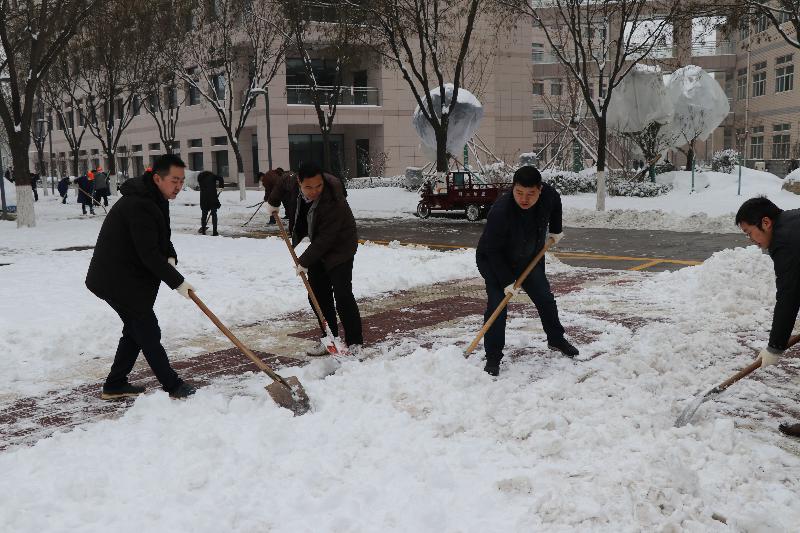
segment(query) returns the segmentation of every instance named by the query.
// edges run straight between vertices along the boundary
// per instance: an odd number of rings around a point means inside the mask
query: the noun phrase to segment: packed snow
[[[296,418],[266,397],[262,374],[221,379],[186,401],[172,401],[160,390],[141,396],[121,418],[99,421],[0,454],[0,522],[7,531],[262,531],[694,531],[793,531],[800,522],[800,456],[784,449],[768,413],[773,388],[782,382],[781,369],[765,371],[763,380],[744,380],[733,393],[703,407],[693,424],[676,430],[674,419],[692,396],[747,364],[766,341],[775,293],[771,261],[754,247],[720,252],[700,266],[654,275],[620,273],[622,284],[598,283],[558,299],[567,332],[582,328],[599,332],[575,362],[543,350],[544,337],[534,310],[511,314],[507,346],[520,354],[505,361],[496,380],[483,373],[479,354],[465,361],[462,350],[483,321],[480,316],[439,328],[430,349],[416,336],[369,348],[368,359],[336,366],[325,359],[295,370],[312,401],[312,412]],[[2,257],[0,272],[0,381],[4,399],[84,383],[101,383],[121,326],[115,315],[82,286],[91,251],[54,252],[54,248],[93,245],[102,217],[80,219],[75,204],[61,207],[53,197],[38,202],[39,225],[18,231],[13,222],[0,222]],[[192,195],[181,195],[176,203],[178,266],[220,318],[234,326],[308,308],[281,241],[198,236],[181,227],[191,208],[179,206]],[[476,275],[473,251],[438,252],[398,247],[361,246],[356,257],[354,284],[357,297]],[[178,353],[183,342],[213,328],[192,304],[163,288],[156,306],[170,355]],[[598,317],[603,312],[652,320],[636,330]],[[579,271],[549,258],[551,280]]]

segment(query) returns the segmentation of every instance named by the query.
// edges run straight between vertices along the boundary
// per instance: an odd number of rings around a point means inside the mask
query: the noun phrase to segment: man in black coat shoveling
[[[800,210],[782,210],[765,197],[756,197],[745,201],[736,214],[735,222],[751,241],[770,255],[773,261],[776,280],[776,300],[768,345],[759,354],[762,368],[777,364],[787,347],[800,307]],[[800,437],[800,423],[793,424],[781,424],[779,428],[784,434]]]
[[[86,286],[97,296],[107,302],[123,321],[123,328],[112,367],[103,387],[102,398],[107,400],[135,396],[144,392],[144,387],[131,385],[127,379],[141,350],[163,388],[172,398],[184,398],[196,392],[194,387],[180,379],[171,366],[161,342],[161,331],[153,308],[161,281],[188,299],[190,290],[195,290],[176,269],[177,254],[171,240],[171,236],[168,200],[175,198],[183,186],[185,163],[175,155],[169,154],[156,159],[151,172],[125,182],[120,189],[122,197],[110,210],[101,228],[86,278]]]
[[[310,245],[299,257],[298,275],[305,273],[333,335],[338,337],[337,311],[345,333],[345,341],[351,352],[356,355],[363,343],[362,321],[357,303],[353,294],[352,279],[354,260],[358,245],[357,231],[354,217],[345,197],[341,180],[324,172],[316,165],[305,165],[299,169],[296,180],[285,179],[274,186],[267,201],[268,214],[278,218],[280,205],[288,191],[292,193],[294,206],[286,209],[291,218],[289,223],[293,246],[297,246],[306,236],[310,239]],[[307,351],[308,355],[316,356],[328,354],[325,343],[321,342],[318,348]],[[323,339],[325,332],[320,321]]]
[[[224,189],[224,183],[223,178],[208,171],[201,171],[197,178],[200,191],[201,223],[200,233],[205,235],[207,230],[207,224],[209,211],[211,215],[212,225],[212,236],[218,236],[217,226],[218,222],[217,211],[221,206],[218,195],[217,188]]]
[[[512,190],[502,195],[493,205],[488,215],[486,225],[478,245],[476,255],[478,269],[485,281],[488,300],[484,318],[486,322],[507,294],[516,295],[520,289],[525,291],[537,308],[550,348],[571,357],[578,355],[579,351],[564,338],[564,330],[559,319],[557,305],[546,276],[544,260],[540,260],[519,288],[514,288],[515,281],[544,246],[548,238],[553,238],[556,243],[562,238],[562,207],[559,193],[549,185],[543,183],[541,175],[535,167],[525,165],[514,173]],[[486,355],[485,371],[493,376],[499,375],[499,364],[503,357],[507,311],[504,309],[486,333],[484,340]]]

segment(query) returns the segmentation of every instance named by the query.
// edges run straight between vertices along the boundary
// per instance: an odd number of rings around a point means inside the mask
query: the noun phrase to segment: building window
[[[222,151],[218,151],[212,152],[213,168],[214,173],[222,177],[229,177],[229,172],[228,153],[226,149]]]
[[[159,109],[160,105],[159,104],[159,96],[157,93],[153,93],[148,96],[148,106],[151,111],[153,111]]]
[[[536,120],[540,120],[545,118],[545,110],[543,109],[533,109],[532,114],[533,112],[533,119]]]
[[[763,126],[754,126],[752,132],[753,136],[751,138],[751,150],[750,159],[763,159],[763,147],[764,139],[763,134],[764,130]]]
[[[226,145],[228,144],[228,140],[226,136],[220,136],[218,137],[212,137],[211,142],[211,144],[215,146]]]
[[[191,170],[203,170],[204,166],[203,153],[201,152],[193,152],[189,154],[189,165]]]
[[[550,86],[550,92],[551,96],[558,96],[562,95],[562,85],[559,80],[558,82],[552,82]]]
[[[134,116],[138,116],[140,114],[141,110],[141,100],[140,96],[136,95],[133,98],[132,107],[132,111]]]
[[[731,149],[733,146],[733,127],[724,127],[723,134],[723,149]]]
[[[538,96],[542,96],[544,93],[544,83],[542,82],[534,82],[532,88],[533,86],[532,94]]]
[[[532,43],[532,61],[535,63],[541,63],[544,58],[544,48],[542,43]]]
[[[766,15],[760,15],[755,22],[755,33],[760,33],[766,31],[768,26],[769,22]]]
[[[747,69],[743,68],[738,70],[737,75],[737,99],[742,100],[747,99]]]
[[[153,151],[160,151],[161,147],[161,144],[157,142],[156,143],[152,143],[148,144],[148,150]]]
[[[177,102],[178,98],[177,89],[175,86],[168,87],[166,92],[168,107],[170,109],[174,109],[178,107],[178,103]]]
[[[783,124],[777,124],[773,126],[772,153],[772,159],[789,159],[790,133],[789,134],[790,124],[785,123]]]
[[[202,139],[188,139],[188,144],[190,148],[195,148],[202,147],[203,145]]]
[[[63,113],[58,113],[57,116],[57,124],[58,130],[64,131],[63,130],[65,129],[65,125],[63,117]]]
[[[125,112],[125,108],[124,103],[122,98],[116,100],[117,118],[117,119],[122,120],[124,116]]]
[[[212,83],[211,90],[215,93],[217,101],[221,101],[225,100],[225,93],[226,87],[224,74],[217,74],[211,77]]]
[[[133,145],[132,147],[132,151],[135,152],[141,152],[142,150],[142,145],[140,144],[136,145]]]
[[[193,106],[191,105],[196,105],[200,103],[200,91],[195,85],[191,84],[187,84],[188,100],[188,105]]]
[[[755,97],[763,96],[765,94],[766,80],[766,71],[761,71],[757,72],[753,75],[752,92],[752,96]],[[756,65],[757,69],[761,65],[767,66],[765,62]]]
[[[750,31],[749,26],[749,22],[746,18],[740,22],[739,29],[739,39],[744,40],[748,38]]]
[[[794,68],[792,63],[791,65],[792,55],[790,54],[776,58],[776,66],[775,93],[789,91],[793,89],[793,78]]]

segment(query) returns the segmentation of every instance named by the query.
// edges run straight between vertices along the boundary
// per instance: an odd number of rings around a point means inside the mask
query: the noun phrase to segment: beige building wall
[[[338,105],[332,135],[343,135],[344,167],[353,177],[356,173],[356,140],[368,139],[370,155],[374,158],[384,152],[387,157],[384,175],[402,175],[409,166],[423,167],[431,160],[422,148],[411,124],[411,118],[416,105],[412,93],[398,70],[386,67],[377,55],[364,55],[361,68],[368,70],[367,86],[377,88],[379,94],[377,105]],[[488,78],[479,91],[467,84],[466,89],[477,93],[484,107],[484,116],[478,134],[489,150],[510,162],[515,162],[521,153],[532,149],[532,134],[530,82],[530,26],[521,25],[500,35],[489,61]],[[226,135],[213,109],[204,102],[190,106],[186,101],[181,108],[177,130],[178,152],[192,170],[199,170],[201,153],[203,168],[213,170],[219,153],[227,153],[228,171],[223,177],[229,182],[236,182],[236,159],[230,145],[212,145],[212,139]],[[283,66],[269,87],[272,167],[290,168],[290,135],[320,134],[314,105],[288,104],[285,70]],[[143,110],[123,133],[118,158],[127,158],[129,164],[120,170],[132,176],[164,152],[154,146],[160,142],[155,122]],[[259,96],[239,139],[247,184],[254,185],[255,167],[263,171],[268,168],[267,121],[263,96]],[[93,156],[91,151],[100,149],[100,143],[87,131],[81,149],[87,153],[82,158],[82,167],[108,166],[100,154]],[[58,160],[63,153],[69,169],[69,148],[61,131],[53,129],[53,152]],[[487,161],[486,153],[480,159]]]

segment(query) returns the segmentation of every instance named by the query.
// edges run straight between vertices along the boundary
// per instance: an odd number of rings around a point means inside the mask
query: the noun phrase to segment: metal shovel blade
[[[302,415],[310,410],[310,403],[306,392],[296,376],[291,376],[283,379],[291,388],[287,388],[283,383],[276,381],[265,387],[271,398],[280,406],[290,410],[297,416]]]
[[[675,427],[682,427],[689,423],[703,403],[718,396],[720,392],[717,387],[716,387],[695,398],[684,410],[677,419],[675,423]]]

